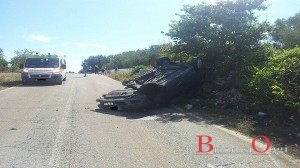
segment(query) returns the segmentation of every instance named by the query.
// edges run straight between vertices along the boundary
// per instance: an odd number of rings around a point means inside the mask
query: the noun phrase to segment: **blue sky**
[[[169,41],[168,38],[162,35],[161,31],[167,32],[169,29],[169,24],[171,20],[179,20],[175,13],[179,13],[184,4],[189,4],[194,5],[202,2],[213,3],[214,0],[4,0],[0,0],[0,48],[4,51],[5,59],[9,61],[15,55],[14,51],[24,49],[38,51],[45,54],[49,52],[55,54],[67,56],[68,70],[77,71],[81,68],[81,62],[90,56],[115,54],[127,51],[147,48],[151,45],[164,43]],[[273,22],[278,18],[287,18],[293,16],[296,12],[300,12],[300,0],[266,0],[270,6],[267,10],[259,14],[261,20],[266,20]]]

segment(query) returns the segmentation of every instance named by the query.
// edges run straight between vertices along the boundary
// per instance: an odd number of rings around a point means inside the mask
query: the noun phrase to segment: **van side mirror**
[[[64,63],[62,66],[63,69],[66,69],[66,65]]]
[[[19,67],[21,69],[23,69],[24,65],[25,64],[20,64]]]

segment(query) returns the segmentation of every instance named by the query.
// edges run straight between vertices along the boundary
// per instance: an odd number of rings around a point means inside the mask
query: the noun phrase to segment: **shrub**
[[[141,65],[137,65],[139,66],[134,66],[132,67],[130,72],[130,76],[133,76],[140,75],[148,71],[150,68],[149,66]]]
[[[108,76],[114,79],[122,82],[126,80],[128,80],[132,78],[129,73],[118,73],[114,74],[111,74]]]
[[[300,109],[300,47],[295,47],[295,48],[288,50],[270,57],[269,58],[264,66],[259,68],[258,67],[254,68],[254,74],[250,79],[248,85],[248,90],[255,96],[256,100],[266,103],[277,104],[281,104],[285,106],[290,107],[294,109]]]

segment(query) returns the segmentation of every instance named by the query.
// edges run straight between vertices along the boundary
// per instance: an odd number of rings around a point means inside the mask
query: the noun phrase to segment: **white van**
[[[28,56],[25,61],[25,63],[20,65],[21,71],[21,76],[23,85],[25,85],[29,83],[30,82],[47,81],[53,83],[55,83],[61,85],[62,81],[66,81],[66,62],[65,57],[61,57],[56,55],[50,55],[50,53],[47,53],[49,54],[45,56],[43,55],[41,56],[37,54],[32,56]]]

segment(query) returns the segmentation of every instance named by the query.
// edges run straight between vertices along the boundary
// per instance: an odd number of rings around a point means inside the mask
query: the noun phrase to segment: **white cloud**
[[[79,42],[75,43],[76,46],[84,48],[85,47],[89,47],[101,49],[107,49],[107,46],[105,45],[94,43],[86,43]]]
[[[24,38],[29,41],[36,41],[40,42],[47,43],[51,40],[55,39],[55,37],[51,37],[41,34],[30,34]]]

